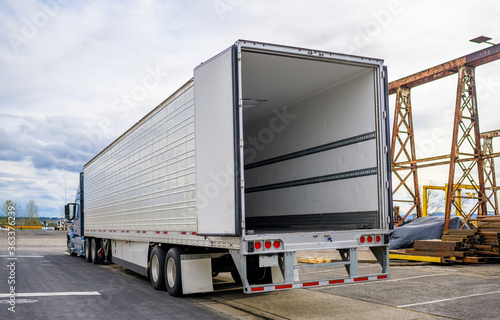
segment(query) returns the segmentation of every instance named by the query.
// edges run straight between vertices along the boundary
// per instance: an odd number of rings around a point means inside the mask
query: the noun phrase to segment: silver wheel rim
[[[176,270],[175,263],[173,259],[174,258],[169,258],[167,264],[167,277],[168,285],[171,287],[173,287],[175,283],[176,279]]]
[[[95,242],[96,241],[92,240],[91,247],[91,256],[92,260],[94,260],[95,254]]]
[[[158,258],[155,254],[152,258],[151,265],[152,272],[152,277],[155,283],[156,281],[157,283],[159,276],[159,263]]]

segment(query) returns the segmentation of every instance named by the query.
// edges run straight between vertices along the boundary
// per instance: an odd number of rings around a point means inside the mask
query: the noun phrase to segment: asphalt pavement
[[[63,233],[22,232],[18,230],[15,259],[7,255],[5,233],[0,236],[0,278],[0,319],[11,319],[36,320],[77,319],[98,320],[107,319],[114,320],[137,319],[231,319],[230,317],[186,299],[173,298],[166,291],[154,291],[148,283],[140,280],[136,281],[101,266],[89,264],[81,257],[72,257],[65,253],[65,246]],[[9,277],[15,281],[15,308],[11,310]],[[9,265],[14,263],[15,267],[11,269]]]
[[[9,311],[10,304],[5,302],[9,297],[0,298],[4,302],[0,304],[0,319],[97,319],[114,319],[118,320],[129,319],[229,319],[221,313],[211,310],[185,299],[172,298],[167,292],[154,291],[147,283],[131,280],[119,274],[95,265],[88,264],[81,258],[71,257],[62,253],[43,253],[41,256],[39,251],[23,251],[21,256],[16,261],[15,292],[22,295],[16,298],[15,313]],[[6,258],[0,258],[4,267],[0,269],[0,279],[8,279],[10,270],[6,267]],[[9,292],[7,281],[1,281],[0,286],[0,292],[5,293]]]

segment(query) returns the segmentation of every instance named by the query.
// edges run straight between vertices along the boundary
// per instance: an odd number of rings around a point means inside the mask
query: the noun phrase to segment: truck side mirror
[[[73,220],[75,216],[75,210],[76,208],[75,203],[69,203],[65,205],[65,218],[69,220]]]

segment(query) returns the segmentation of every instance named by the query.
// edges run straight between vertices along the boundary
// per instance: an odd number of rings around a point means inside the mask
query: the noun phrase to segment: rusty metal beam
[[[402,196],[410,197],[412,199],[403,201],[413,203],[409,210],[400,214],[400,207],[394,217],[394,224],[399,227],[415,208],[417,217],[421,217],[421,208],[418,181],[418,177],[416,169],[416,155],[411,103],[411,94],[410,89],[400,87],[397,91],[397,95],[391,146],[391,159],[392,171],[396,179],[393,179],[393,187],[395,181],[399,181],[399,184],[393,188],[393,201],[400,201]],[[407,163],[410,165],[405,167],[398,165],[401,163]],[[400,174],[395,170],[406,170]],[[401,191],[397,191],[401,188]]]
[[[484,173],[480,141],[479,121],[477,104],[475,80],[475,68],[471,66],[466,65],[459,67],[459,73],[456,99],[454,124],[450,157],[449,175],[446,195],[445,218],[443,234],[447,234],[450,227],[450,218],[453,206],[465,219],[462,223],[460,229],[465,225],[476,210],[478,216],[487,215],[487,210],[484,177]],[[468,214],[464,212],[458,202],[456,196],[456,189],[467,180],[473,186],[478,196],[478,201]],[[462,158],[462,155],[470,156],[472,150],[473,160],[467,163],[458,161]],[[455,184],[455,170],[456,166],[460,169],[461,173]],[[476,180],[472,173],[475,168],[477,171],[478,179]]]
[[[499,130],[495,130],[481,133],[480,136],[481,139],[488,138],[492,138],[500,136],[500,128]]]
[[[402,166],[414,163],[419,163],[426,162],[435,161],[443,159],[448,159],[451,157],[449,156],[442,156],[426,158],[418,159],[414,161],[409,161],[397,163],[397,168],[393,168],[393,171],[397,171],[401,170],[408,169],[408,167],[402,167]],[[447,160],[447,161],[436,162],[424,164],[417,165],[417,169],[430,167],[434,166],[445,165],[449,165],[451,161]],[[490,159],[500,157],[500,151],[495,153],[487,154],[482,155],[481,159]],[[474,156],[469,158],[465,158],[457,159],[457,162],[464,162],[473,161],[475,160]]]
[[[395,94],[398,87],[402,87],[411,88],[457,73],[459,68],[460,67],[465,65],[475,67],[500,59],[500,44],[498,44],[493,46],[444,63],[428,69],[389,83],[389,94]]]
[[[498,198],[497,192],[496,175],[494,159],[493,157],[488,159],[484,156],[493,154],[493,145],[492,141],[494,137],[498,136],[500,133],[500,129],[495,131],[491,131],[480,135],[483,141],[482,148],[482,154],[484,175],[485,189],[487,204],[487,213],[491,212],[496,215],[499,215]]]

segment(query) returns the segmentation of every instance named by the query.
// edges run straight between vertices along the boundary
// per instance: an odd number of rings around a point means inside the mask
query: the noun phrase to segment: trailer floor
[[[391,280],[370,282],[312,289],[304,289],[248,295],[230,281],[230,274],[222,274],[216,278],[216,293],[192,295],[182,299],[172,298],[167,293],[153,290],[149,285],[148,279],[115,265],[96,266],[86,263],[83,258],[71,257],[65,253],[65,232],[35,231],[19,231],[16,237],[16,255],[25,257],[17,259],[17,293],[42,293],[95,292],[100,295],[82,296],[74,295],[59,296],[55,295],[17,297],[16,316],[8,310],[8,297],[0,296],[0,319],[65,319],[69,315],[75,319],[134,319],[138,316],[151,319],[159,318],[180,319],[202,318],[209,319],[397,319],[498,319],[500,311],[500,264],[464,265],[433,265],[393,266],[390,270]],[[8,294],[7,234],[0,231],[0,294]],[[341,268],[331,271],[316,269],[304,269],[304,276],[329,276],[331,272],[343,272]],[[360,263],[360,271],[368,273],[378,271],[379,267],[371,263]],[[369,253],[360,252],[360,261],[371,261]]]

